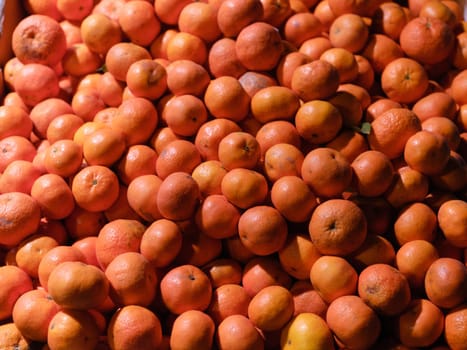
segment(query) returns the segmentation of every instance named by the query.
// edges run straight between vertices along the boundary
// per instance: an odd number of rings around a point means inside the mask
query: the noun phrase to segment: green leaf
[[[105,64],[102,65],[102,66],[98,68],[96,72],[98,73],[102,73],[100,74],[107,72],[107,68]]]
[[[370,133],[371,129],[371,124],[368,122],[363,122],[360,128],[360,132],[363,134],[368,135]]]

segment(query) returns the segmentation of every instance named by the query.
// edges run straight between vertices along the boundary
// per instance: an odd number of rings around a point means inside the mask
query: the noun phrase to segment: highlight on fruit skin
[[[462,0],[212,0],[200,2],[191,0],[0,0],[0,282],[0,349],[96,350],[173,349],[263,350],[431,348],[465,350],[467,327],[467,10]]]

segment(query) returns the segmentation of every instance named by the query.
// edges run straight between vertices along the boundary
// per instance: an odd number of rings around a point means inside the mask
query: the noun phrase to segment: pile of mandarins
[[[263,350],[467,349],[467,28],[463,4],[455,0],[52,0],[6,1],[0,49],[0,349],[79,350]]]

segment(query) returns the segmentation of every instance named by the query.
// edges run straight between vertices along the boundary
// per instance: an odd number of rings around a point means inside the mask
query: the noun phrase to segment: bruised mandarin
[[[65,34],[58,21],[51,17],[39,14],[32,14],[22,19],[14,29],[11,40],[14,54],[24,63],[36,63],[48,65],[52,67],[60,61],[65,53],[66,49],[66,39]]]
[[[375,264],[367,267],[360,272],[357,289],[359,297],[368,305],[379,314],[388,316],[400,314],[409,304],[411,300],[411,290],[407,278],[399,270],[392,266],[387,264]]]

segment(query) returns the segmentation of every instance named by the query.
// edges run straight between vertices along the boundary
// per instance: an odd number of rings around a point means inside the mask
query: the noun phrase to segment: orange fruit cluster
[[[0,349],[99,350],[214,349],[218,350],[467,349],[467,25],[463,3],[455,0],[49,0],[6,1],[0,51]]]

